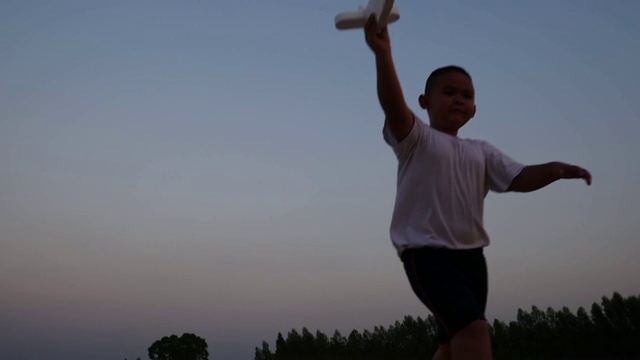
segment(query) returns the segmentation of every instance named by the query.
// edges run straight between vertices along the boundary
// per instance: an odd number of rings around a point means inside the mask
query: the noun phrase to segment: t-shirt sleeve
[[[393,150],[398,159],[404,159],[408,158],[424,135],[424,132],[427,126],[421,119],[413,114],[414,121],[411,129],[407,136],[399,142],[392,133],[388,126],[388,119],[385,119],[383,130],[383,137],[385,141]]]
[[[485,180],[487,189],[496,192],[506,192],[515,177],[518,176],[525,166],[508,156],[492,145],[486,142],[483,142],[484,147],[486,163]]]

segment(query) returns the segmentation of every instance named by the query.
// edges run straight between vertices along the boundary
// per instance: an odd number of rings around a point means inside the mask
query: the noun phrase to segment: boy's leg
[[[490,337],[487,320],[480,319],[472,322],[465,327],[452,337],[451,342],[453,357],[454,360],[476,359],[481,360],[488,359],[492,359],[492,351],[490,341]],[[465,270],[470,283],[471,289],[475,295],[478,305],[484,315],[486,308],[488,287],[487,268],[484,256],[470,256],[468,257],[459,259],[461,267]]]
[[[439,344],[439,347],[432,359],[433,360],[452,360],[452,357],[451,346],[449,342],[445,342],[447,343],[443,343]]]
[[[491,342],[489,335],[489,326],[486,320],[476,320],[466,326],[451,339],[453,359],[476,359],[480,360],[487,359],[492,359]],[[467,275],[471,281],[472,289],[478,301],[478,305],[484,314],[487,304],[487,292],[488,288],[487,281],[487,265],[483,257],[475,257],[463,260],[470,266],[467,269]]]
[[[436,353],[434,359],[466,359],[467,354],[476,359],[491,359],[491,353],[488,329],[484,316],[486,302],[487,288],[486,265],[481,248],[476,251],[455,251],[436,249],[423,248],[407,251],[402,257],[409,281],[414,292],[433,314],[438,324],[438,339],[441,344],[449,344],[440,347]]]
[[[492,353],[489,332],[487,322],[484,320],[475,320],[453,336],[451,340],[451,351],[453,360],[492,360]]]

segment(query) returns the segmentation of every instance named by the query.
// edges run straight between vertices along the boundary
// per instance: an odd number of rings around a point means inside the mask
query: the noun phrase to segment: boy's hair
[[[428,94],[433,87],[437,79],[441,76],[448,73],[457,72],[464,75],[472,81],[470,74],[463,68],[459,66],[453,65],[449,65],[447,66],[441,67],[433,71],[429,76],[426,82],[424,94]]]

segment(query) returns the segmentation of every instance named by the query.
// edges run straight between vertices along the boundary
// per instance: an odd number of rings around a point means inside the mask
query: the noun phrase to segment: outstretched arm
[[[577,166],[558,162],[550,162],[550,163],[528,166],[523,169],[518,176],[515,177],[507,191],[520,192],[530,192],[538,190],[560,179],[576,179],[583,178],[589,186],[591,183],[591,174],[586,170]]]
[[[378,31],[375,17],[373,14],[369,19],[365,27],[365,31],[366,41],[375,55],[377,76],[377,91],[380,104],[385,114],[387,123],[386,124],[391,132],[398,142],[402,141],[409,133],[413,125],[413,114],[406,104],[399,80],[396,72],[391,53],[390,41],[386,26],[380,31]]]

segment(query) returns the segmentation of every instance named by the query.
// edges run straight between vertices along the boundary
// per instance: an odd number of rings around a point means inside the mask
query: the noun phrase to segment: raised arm
[[[591,183],[591,174],[586,170],[577,166],[558,162],[549,162],[551,163],[527,166],[521,171],[519,175],[515,177],[507,191],[520,192],[531,192],[542,188],[560,179],[576,179],[583,178],[589,186]]]
[[[392,57],[389,35],[386,26],[378,32],[375,16],[371,15],[365,27],[365,35],[367,43],[375,55],[377,76],[377,91],[380,104],[386,116],[386,125],[398,142],[402,141],[408,134],[412,128],[414,119],[411,111],[406,104],[400,83],[395,68]]]

